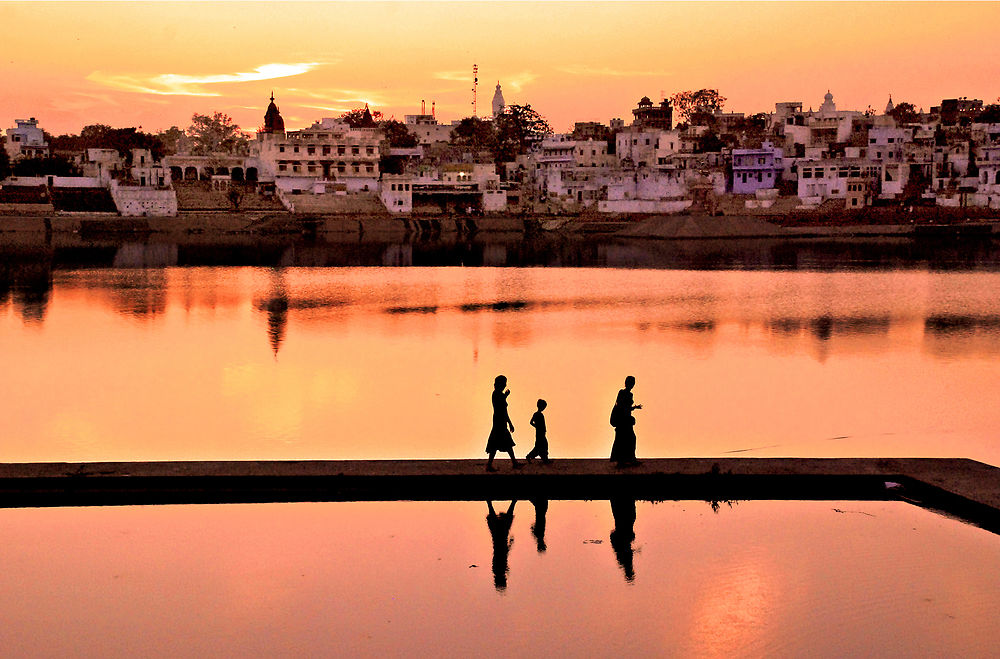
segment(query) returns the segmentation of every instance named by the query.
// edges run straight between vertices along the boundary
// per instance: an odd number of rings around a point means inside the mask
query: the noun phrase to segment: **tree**
[[[526,151],[531,142],[539,140],[546,135],[552,133],[552,128],[544,118],[529,105],[515,105],[507,105],[501,114],[494,119],[494,129],[496,137],[494,148],[494,158],[497,163],[513,161],[517,155],[522,154]]]
[[[171,127],[156,134],[155,137],[159,139],[163,145],[166,154],[172,155],[177,153],[185,148],[188,141],[188,139],[183,130],[176,126]]]
[[[468,117],[462,119],[456,127],[451,132],[451,142],[457,146],[465,147],[475,151],[493,149],[496,141],[496,134],[492,123],[477,117]]]
[[[982,123],[1000,123],[1000,103],[987,105],[977,117],[975,122]]]
[[[94,148],[115,149],[127,162],[131,157],[131,150],[137,148],[150,150],[152,157],[158,160],[164,155],[164,148],[163,143],[158,136],[142,132],[137,127],[117,128],[101,124],[95,124],[84,126],[79,135],[67,134],[50,137],[49,142],[50,148],[55,151],[82,152],[87,149]]]
[[[690,123],[693,115],[698,114],[711,114],[718,110],[722,110],[727,99],[714,89],[703,89],[696,91],[682,91],[671,95],[671,102],[678,119]]]
[[[699,153],[718,152],[722,150],[726,145],[714,131],[708,130],[703,135],[699,136],[695,145],[694,152]]]
[[[10,176],[11,170],[9,156],[5,148],[0,148],[0,181],[2,181]]]
[[[196,114],[192,115],[192,123],[186,131],[192,142],[192,153],[199,155],[222,152],[232,154],[244,152],[250,142],[232,118],[222,112],[214,112],[212,116]]]
[[[902,102],[896,104],[888,114],[896,121],[897,125],[901,125],[909,123],[914,123],[919,120],[919,116],[914,105],[907,102]]]
[[[15,176],[31,177],[48,176],[79,176],[79,170],[72,162],[61,156],[51,156],[43,158],[23,158],[13,163],[12,171]]]
[[[391,119],[379,122],[379,128],[385,135],[390,147],[401,148],[410,148],[418,146],[418,138],[408,130],[404,123]]]
[[[380,121],[383,115],[380,111],[370,111],[367,105],[363,108],[357,108],[343,113],[340,118],[353,128],[358,128],[375,127],[376,122]],[[364,117],[368,112],[368,118]]]

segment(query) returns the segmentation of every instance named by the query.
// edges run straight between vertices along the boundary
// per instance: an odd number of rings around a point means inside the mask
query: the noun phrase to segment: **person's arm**
[[[530,425],[537,428],[536,417],[537,419],[537,412],[536,414],[532,416],[529,422],[529,426]]]

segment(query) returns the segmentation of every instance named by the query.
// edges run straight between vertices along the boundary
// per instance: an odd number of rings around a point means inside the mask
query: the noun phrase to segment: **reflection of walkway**
[[[636,519],[636,503],[634,499],[612,498],[610,502],[615,527],[610,534],[610,543],[614,551],[616,558],[624,573],[626,581],[633,582],[635,577],[634,568],[634,551],[632,544],[635,537],[634,526]]]
[[[763,499],[780,500],[822,499],[839,500],[913,500],[1000,533],[1000,468],[967,459],[947,458],[676,458],[644,460],[642,465],[626,471],[617,470],[604,459],[564,459],[540,473],[511,472],[485,473],[480,460],[246,461],[54,463],[0,464],[0,507],[52,505],[69,506],[228,502],[438,500],[483,500],[489,493],[502,491],[505,496],[527,498],[542,490],[549,499],[608,499],[619,496],[644,499],[737,500]]]

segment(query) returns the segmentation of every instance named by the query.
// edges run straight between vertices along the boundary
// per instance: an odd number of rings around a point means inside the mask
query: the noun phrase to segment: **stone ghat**
[[[620,469],[603,459],[559,459],[546,466],[536,462],[517,470],[498,457],[494,474],[485,471],[485,460],[272,461],[99,462],[91,463],[0,463],[0,507],[306,501],[443,500],[523,499],[537,497],[553,499],[602,499],[624,497],[653,500],[695,500],[728,501],[745,499],[822,500],[903,500],[950,514],[1000,533],[1000,469],[968,459],[944,458],[665,458],[644,460],[640,466]]]

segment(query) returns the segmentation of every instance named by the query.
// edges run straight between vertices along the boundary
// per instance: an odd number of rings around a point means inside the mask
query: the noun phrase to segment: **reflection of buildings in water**
[[[539,553],[544,553],[547,548],[545,542],[545,537],[546,517],[549,501],[546,499],[535,498],[530,500],[535,510],[535,520],[531,528],[532,533],[536,541],[536,548]]]
[[[889,315],[869,316],[836,316],[828,313],[810,318],[794,317],[776,317],[764,321],[764,330],[771,335],[771,345],[777,348],[781,353],[793,352],[799,343],[800,338],[807,334],[813,339],[812,345],[820,362],[825,362],[832,352],[831,341],[838,338],[854,339],[850,344],[839,343],[837,352],[853,352],[877,349],[887,341],[892,324],[892,319]]]
[[[11,302],[25,324],[38,324],[44,321],[47,311],[52,284],[52,258],[49,252],[33,254],[24,259],[6,255],[0,256],[0,305]]]
[[[634,568],[634,551],[632,543],[635,538],[634,527],[636,519],[636,503],[634,499],[618,498],[611,498],[610,503],[615,526],[610,535],[610,543],[627,582],[633,582],[635,577]]]
[[[137,317],[149,317],[165,313],[167,303],[167,276],[165,271],[160,269],[135,269],[122,271],[114,274],[107,283],[111,286],[100,289],[110,296],[113,309],[120,314]]]
[[[152,244],[140,243],[125,243],[118,247],[112,262],[112,267],[119,268],[143,268],[172,267],[178,265],[178,245],[157,243]]]
[[[258,303],[257,308],[267,313],[267,330],[269,342],[276,357],[286,333],[289,305],[289,300],[286,287],[284,270],[279,268],[270,270],[270,290],[265,301]]]
[[[1000,315],[935,314],[924,318],[923,342],[924,350],[933,356],[946,358],[963,357],[994,357],[1000,354]]]
[[[507,265],[508,255],[507,245],[500,243],[486,243],[482,249],[482,265],[487,266],[502,266]]]
[[[387,245],[382,256],[382,266],[413,266],[413,245],[409,243],[401,243],[399,244],[391,244]]]
[[[505,590],[507,585],[507,576],[509,569],[508,557],[510,547],[513,543],[513,539],[509,536],[513,520],[516,500],[512,500],[505,513],[496,513],[492,501],[487,501],[488,509],[487,522],[491,537],[493,547],[492,570],[495,588],[499,591]]]

